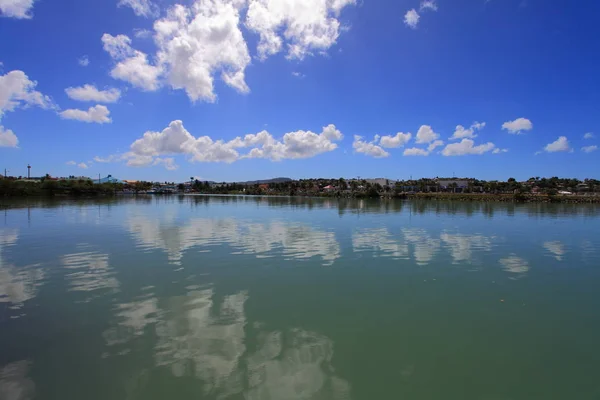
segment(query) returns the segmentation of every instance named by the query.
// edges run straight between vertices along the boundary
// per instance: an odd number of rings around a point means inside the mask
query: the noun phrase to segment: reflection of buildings
[[[35,297],[37,289],[44,278],[44,274],[41,268],[37,265],[22,267],[18,267],[7,263],[3,253],[7,247],[15,245],[18,238],[18,229],[4,229],[0,231],[0,303],[5,302],[12,303],[13,306],[20,307],[25,302]]]
[[[293,259],[300,259],[314,257],[320,257],[324,264],[330,264],[340,256],[340,247],[333,232],[317,230],[307,226],[277,221],[267,223],[240,221],[233,219],[216,219],[202,218],[194,219],[181,226],[171,219],[161,221],[153,220],[140,216],[135,216],[128,219],[128,227],[133,236],[138,242],[141,248],[152,250],[158,248],[166,251],[170,261],[179,264],[186,249],[196,246],[208,246],[228,244],[240,252],[265,256],[272,251],[280,250],[284,256]]]
[[[35,390],[35,385],[32,379],[27,376],[30,368],[30,362],[23,360],[0,367],[0,399],[5,400],[31,400],[34,398]]]
[[[72,291],[83,291],[87,292],[102,289],[113,289],[118,288],[119,284],[113,272],[109,266],[108,254],[93,252],[78,252],[80,253],[69,254],[62,257],[62,262],[65,268],[74,271],[67,274],[66,276],[69,281]],[[85,250],[84,246],[81,250]]]

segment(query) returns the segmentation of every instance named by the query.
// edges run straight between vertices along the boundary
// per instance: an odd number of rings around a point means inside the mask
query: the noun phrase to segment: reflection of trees
[[[226,243],[244,253],[264,255],[279,248],[286,258],[299,259],[314,257],[320,257],[325,264],[330,264],[340,256],[340,248],[333,232],[322,231],[303,225],[277,221],[266,223],[243,221],[230,218],[220,219],[198,218],[181,225],[168,218],[164,220],[152,219],[141,216],[132,216],[127,222],[130,231],[135,239],[140,243],[140,247],[151,250],[159,248],[166,251],[170,261],[179,264],[186,249],[196,246],[211,246]]]

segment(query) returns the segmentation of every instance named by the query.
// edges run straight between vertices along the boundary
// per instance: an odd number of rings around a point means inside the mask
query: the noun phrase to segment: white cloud
[[[591,153],[598,150],[598,146],[594,145],[592,145],[590,146],[581,147],[583,148],[581,150],[586,153]]]
[[[591,132],[589,132],[584,135],[584,139],[593,139],[595,137],[593,133]]]
[[[168,158],[162,158],[158,157],[154,159],[153,165],[163,165],[167,170],[172,171],[177,170],[179,167],[175,163],[175,162],[174,158],[166,157]]]
[[[445,156],[451,156],[474,155],[480,155],[493,150],[496,146],[490,142],[476,146],[474,145],[474,141],[470,139],[464,139],[458,143],[448,144],[441,153]]]
[[[147,29],[141,29],[137,28],[132,32],[134,32],[134,36],[137,38],[142,39],[150,38],[152,35],[152,31],[151,31]]]
[[[389,156],[390,154],[381,147],[375,144],[377,138],[372,142],[367,142],[363,140],[361,136],[355,134],[353,145],[355,152],[360,153],[377,158],[384,158]]]
[[[78,164],[74,161],[68,161],[67,163],[66,161],[66,165],[72,165],[70,166],[75,165]]]
[[[520,134],[525,132],[523,131],[529,131],[533,129],[533,124],[529,119],[523,118],[518,118],[513,121],[507,121],[502,125],[502,129],[507,130],[512,134]]]
[[[436,140],[429,144],[429,145],[427,149],[428,152],[431,152],[438,147],[445,145],[443,144],[445,143],[441,140]]]
[[[93,161],[100,163],[108,163],[113,162],[118,160],[118,157],[117,157],[113,155],[103,158],[98,156],[94,156]]]
[[[428,156],[429,154],[429,152],[427,150],[419,148],[408,148],[410,149],[406,149],[403,153],[404,156]]]
[[[78,164],[77,163],[77,167],[83,169],[88,169],[88,165],[86,163],[82,162]]]
[[[399,132],[394,136],[389,135],[381,137],[379,143],[382,147],[389,148],[396,148],[404,146],[412,137],[412,133],[405,133]]]
[[[13,70],[4,75],[0,75],[0,118],[3,116],[4,112],[13,111],[18,108],[25,108],[31,106],[38,106],[45,109],[49,109],[57,107],[53,103],[49,96],[44,95],[40,92],[35,90],[38,82],[31,81],[23,71],[17,70]]]
[[[16,148],[18,145],[18,139],[17,137],[12,130],[8,129],[5,129],[1,124],[0,127],[0,147],[11,147]]]
[[[495,148],[492,153],[495,154],[507,153],[509,150],[507,149]]]
[[[112,103],[116,102],[120,98],[121,94],[120,90],[113,88],[101,91],[99,90],[93,85],[86,84],[86,85],[79,87],[70,87],[65,90],[66,94],[72,99],[80,101],[92,101],[102,103]]]
[[[570,145],[567,138],[564,136],[560,136],[557,140],[549,144],[544,147],[544,151],[551,153],[554,152],[564,152],[569,151],[571,150]]]
[[[268,131],[262,131],[256,134],[249,134],[226,142],[222,140],[214,140],[208,136],[195,137],[188,132],[183,125],[182,121],[176,120],[161,132],[147,132],[130,146],[130,152],[119,157],[113,156],[106,159],[98,159],[107,162],[120,158],[127,161],[128,166],[147,166],[156,163],[173,163],[169,161],[155,161],[163,155],[183,154],[189,156],[189,160],[193,162],[223,162],[230,163],[245,158],[262,158],[278,161],[285,159],[296,159],[309,158],[327,152],[335,150],[338,146],[334,142],[342,139],[344,135],[333,125],[325,126],[320,134],[309,131],[299,131],[286,133],[281,140],[276,140]],[[240,154],[238,149],[249,148],[248,153]]]
[[[404,17],[404,23],[408,26],[413,29],[416,29],[420,18],[420,16],[416,10],[414,9],[410,9],[412,10],[407,11]]]
[[[102,37],[103,47],[117,63],[111,71],[111,76],[116,79],[122,80],[128,82],[134,86],[146,91],[153,91],[159,89],[159,78],[163,71],[158,67],[149,64],[147,55],[130,47],[131,39],[124,35],[113,36],[105,33]]]
[[[113,122],[112,121],[109,116],[110,112],[106,106],[100,105],[95,105],[97,106],[90,107],[87,111],[83,110],[75,109],[68,109],[59,113],[60,117],[64,119],[69,119],[81,121],[91,123],[98,123],[100,124]]]
[[[481,123],[475,121],[468,129],[461,125],[457,125],[456,129],[450,140],[458,140],[466,138],[472,139],[478,136],[474,133],[484,128],[486,124],[485,122]]]
[[[300,78],[304,78],[305,76],[305,75],[299,72],[295,71],[293,71],[292,74],[294,77]]]
[[[425,0],[421,2],[420,7],[420,11],[428,11],[426,10],[437,11],[438,9],[438,7],[435,1],[436,0]]]
[[[140,16],[148,18],[152,17],[156,17],[159,15],[159,11],[158,6],[149,0],[120,0],[117,7],[130,7],[133,11],[136,16]]]
[[[260,39],[257,47],[258,57],[262,60],[281,51],[283,47],[287,44],[287,59],[301,59],[316,52],[323,53],[335,44],[342,29],[338,16],[343,8],[356,3],[356,0],[250,0],[245,22],[245,26],[250,30],[258,34]]]
[[[28,19],[32,18],[31,11],[33,7],[35,0],[0,0],[0,11],[2,16],[15,18],[20,19]]]
[[[90,63],[89,59],[87,55],[85,55],[78,59],[78,63],[80,66],[87,67]]]
[[[419,129],[416,136],[416,143],[419,144],[423,144],[430,143],[438,139],[440,135],[434,132],[431,126],[427,125],[422,125]]]

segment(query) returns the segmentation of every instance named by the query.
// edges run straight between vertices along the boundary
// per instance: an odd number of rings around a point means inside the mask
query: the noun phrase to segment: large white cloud
[[[158,16],[159,12],[158,6],[149,0],[120,0],[117,7],[130,7],[133,11],[135,15],[144,17],[149,18]]]
[[[438,139],[440,135],[438,133],[434,132],[431,126],[427,125],[422,125],[419,129],[416,136],[416,143],[419,144],[425,144],[430,143]]]
[[[550,143],[544,147],[544,151],[551,153],[554,152],[563,152],[570,151],[571,149],[568,139],[564,136],[560,136],[557,140],[551,143]]]
[[[43,94],[36,90],[37,82],[30,80],[24,72],[19,70],[14,70],[0,76],[0,119],[6,111],[14,111],[17,107],[38,106],[46,109],[55,107],[50,97]]]
[[[448,144],[441,153],[445,156],[451,156],[474,155],[480,155],[490,151],[494,150],[495,146],[494,144],[490,142],[483,144],[475,146],[474,141],[470,139],[464,139],[457,143]]]
[[[106,106],[100,105],[95,106],[91,107],[87,110],[72,109],[68,109],[59,113],[60,117],[64,119],[68,119],[91,123],[97,123],[101,124],[113,122],[109,116],[110,112]]]
[[[325,126],[320,134],[309,131],[298,131],[286,133],[281,140],[277,140],[268,131],[262,131],[256,134],[249,134],[226,142],[222,140],[214,140],[208,136],[195,137],[187,131],[180,120],[171,122],[167,128],[160,132],[147,132],[132,144],[128,153],[124,154],[120,158],[126,160],[129,166],[144,166],[162,164],[169,169],[174,165],[172,161],[156,160],[162,156],[180,154],[187,155],[192,162],[223,162],[230,163],[245,158],[263,158],[275,161],[286,159],[296,159],[307,158],[335,150],[339,146],[335,143],[343,138],[342,133],[333,125]],[[103,161],[113,161],[115,156],[107,159],[99,159]],[[250,149],[243,154],[240,153],[239,149]]]
[[[525,132],[523,131],[529,131],[533,129],[533,124],[529,119],[523,118],[518,118],[513,121],[507,121],[502,125],[502,129],[506,130],[512,134],[520,134]]]
[[[5,129],[1,124],[0,126],[0,147],[17,147],[18,145],[18,139],[17,137],[12,130],[8,129]]]
[[[475,122],[468,128],[463,127],[465,126],[459,125],[457,126],[450,140],[459,140],[465,138],[472,139],[478,136],[474,133],[484,128],[486,124],[484,123]]]
[[[28,19],[32,18],[31,10],[32,10],[35,0],[0,0],[0,15],[20,19]]]
[[[355,135],[353,145],[355,152],[360,153],[377,158],[384,158],[389,156],[390,154],[381,147],[376,144],[376,143],[379,138],[377,136],[373,142],[367,142],[363,140],[362,136]]]
[[[340,34],[341,26],[338,16],[342,9],[348,5],[355,4],[356,0],[249,0],[249,4],[245,24],[248,29],[259,34],[258,55],[261,60],[281,51],[286,44],[287,57],[291,59],[302,59],[315,51],[320,52],[326,51],[335,44]]]
[[[32,106],[37,106],[46,109],[55,109],[56,107],[49,96],[44,95],[40,92],[36,90],[37,82],[30,80],[24,72],[19,70],[14,70],[0,76],[0,122],[4,113],[14,111],[19,108],[24,108]],[[6,128],[0,124],[0,147],[17,147],[18,143],[18,139],[12,130]]]
[[[99,90],[93,85],[86,84],[86,85],[79,87],[70,87],[65,90],[66,94],[72,99],[80,101],[90,101],[102,103],[113,103],[119,100],[121,94],[120,90],[113,88],[105,90]]]
[[[379,143],[382,147],[389,148],[396,148],[401,147],[408,143],[412,137],[412,133],[405,133],[399,132],[394,136],[389,135],[381,137]]]

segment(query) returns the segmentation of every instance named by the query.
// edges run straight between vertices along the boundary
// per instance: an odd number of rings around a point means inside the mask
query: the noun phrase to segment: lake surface
[[[0,200],[14,208],[0,212],[0,400],[58,399],[64,400],[175,399],[332,399],[497,400],[600,399],[600,207],[580,205],[457,203],[234,197],[175,196],[126,198],[95,201]]]

